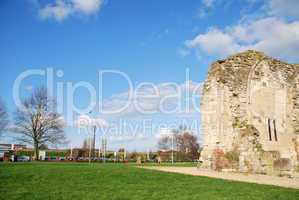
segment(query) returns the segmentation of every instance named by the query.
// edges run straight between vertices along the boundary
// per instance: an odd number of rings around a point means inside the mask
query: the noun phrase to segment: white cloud
[[[202,84],[190,81],[181,84],[171,83],[162,83],[157,85],[151,84],[147,84],[139,88],[132,92],[133,96],[129,98],[130,91],[125,92],[114,95],[109,98],[104,100],[103,105],[103,114],[110,112],[109,116],[139,115],[146,116],[144,115],[159,114],[166,114],[167,112],[171,112],[178,115],[191,115],[197,112],[198,114],[199,101],[198,99],[201,93]],[[125,109],[121,109],[127,104],[129,105]]]
[[[299,18],[299,1],[297,0],[270,0],[269,2],[268,0],[267,8],[270,15],[279,16],[284,16],[296,18]]]
[[[95,126],[100,127],[106,127],[108,126],[108,122],[105,122],[107,121],[101,118],[91,118],[90,116],[86,115],[80,115],[77,120],[75,124],[76,124],[76,127],[81,128],[86,128]]]
[[[295,55],[298,50],[298,28],[299,10],[299,0],[270,0],[266,1],[262,0],[247,0],[242,9],[239,24],[230,26],[223,29],[219,29],[215,27],[209,27],[205,33],[200,33],[194,38],[185,42],[186,49],[181,48],[178,52],[180,54],[186,52],[191,49],[196,49],[197,56],[200,57],[205,54],[220,56],[222,57],[233,53],[247,49],[255,49],[263,51],[273,56],[276,56],[287,59],[291,61],[298,61],[299,57]],[[221,4],[223,5],[225,1],[202,0],[199,15],[201,18],[210,14],[215,6]],[[244,14],[244,10],[250,13],[248,13],[242,16],[242,12]],[[253,7],[252,4],[259,6],[260,7]]]
[[[173,130],[169,128],[160,128],[159,132],[158,133],[157,135],[156,133],[156,138],[159,139],[163,137],[172,136],[173,134]]]
[[[269,55],[289,60],[293,62],[299,60],[298,54],[299,48],[299,21],[289,22],[285,21],[285,20],[272,17],[265,18],[245,23],[239,24],[235,26],[229,26],[223,29],[212,28],[205,33],[198,34],[194,39],[185,42],[185,46],[190,49],[195,49],[205,55],[210,55],[223,57],[233,53],[250,49],[254,49],[266,52]]]
[[[214,6],[215,0],[202,0],[202,3],[205,7],[210,8]]]
[[[185,46],[189,48],[190,49],[194,48],[198,48],[199,50],[208,54],[214,54],[218,55],[223,56],[230,54],[236,51],[238,48],[237,44],[234,43],[234,39],[231,35],[224,32],[216,28],[211,28],[207,33],[198,35],[193,39],[185,42]]]
[[[91,15],[97,13],[103,4],[103,0],[68,0],[70,1],[64,0],[56,0],[55,3],[49,4],[48,4],[42,8],[39,9],[39,16],[43,19],[48,19],[53,18],[58,21],[61,21],[72,15],[78,14]]]
[[[201,2],[201,6],[199,10],[199,17],[202,18],[206,17],[211,11],[211,10],[215,5],[215,0],[202,0]]]
[[[68,3],[67,5],[64,1],[58,0],[57,0],[55,5],[53,5],[49,4],[45,6],[45,7],[40,10],[39,11],[39,15],[42,19],[53,18],[58,21],[61,21],[67,17],[73,12],[72,8]]]
[[[112,141],[119,142],[125,142],[138,141],[147,139],[147,137],[143,134],[145,133],[136,133],[138,134],[129,135],[125,134],[116,136],[112,135],[113,136],[108,136],[108,139]]]
[[[92,14],[98,11],[100,8],[103,2],[102,0],[73,0],[74,8],[75,9],[79,11],[81,11],[85,13],[86,14]]]

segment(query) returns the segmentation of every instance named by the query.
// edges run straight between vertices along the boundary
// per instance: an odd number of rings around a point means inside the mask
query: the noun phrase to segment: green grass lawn
[[[90,165],[83,163],[28,163],[6,164],[2,163],[0,166],[0,199],[26,199],[30,200],[35,199],[72,199],[123,200],[138,200],[142,199],[157,200],[165,199],[170,200],[188,200],[192,199],[197,200],[235,199],[239,200],[254,199],[276,200],[280,199],[299,200],[299,191],[294,189],[289,189],[277,187],[228,181],[221,180],[204,177],[199,177],[155,171],[137,168],[131,165],[117,164],[94,164]]]

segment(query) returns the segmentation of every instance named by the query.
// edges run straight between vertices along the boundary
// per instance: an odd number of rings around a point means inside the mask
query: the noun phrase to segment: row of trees
[[[176,159],[179,160],[187,160],[192,161],[198,159],[199,155],[200,148],[199,146],[197,137],[185,127],[181,126],[178,129],[174,130],[172,130],[172,134],[170,135],[166,135],[161,137],[158,142],[158,149],[161,151],[169,151],[174,150],[176,153]]]
[[[56,102],[52,98],[48,96],[47,90],[43,87],[34,90],[32,94],[22,102],[23,106],[18,108],[14,114],[13,123],[9,124],[8,115],[5,107],[2,101],[0,101],[0,136],[6,129],[19,135],[16,139],[24,143],[30,144],[34,147],[35,159],[38,160],[39,150],[47,145],[56,144],[62,144],[66,142],[64,131],[65,124],[61,115],[56,112]],[[177,130],[173,130],[172,136],[163,136],[158,142],[158,146],[159,150],[173,150],[172,147],[177,152],[176,155],[177,159],[184,160],[194,160],[198,158],[199,152],[199,145],[197,141],[197,137],[187,130],[187,128],[180,126]],[[84,146],[88,146],[87,141],[85,141]]]
[[[22,102],[23,106],[18,108],[14,114],[13,123],[9,124],[8,115],[4,105],[1,101],[0,106],[0,133],[3,133],[3,131],[7,130],[18,134],[16,138],[17,140],[31,145],[34,147],[35,155],[35,159],[38,160],[39,150],[45,146],[53,144],[61,144],[66,142],[66,138],[64,134],[64,130],[65,124],[61,115],[56,112],[56,102],[52,98],[48,96],[47,90],[43,87],[34,90],[32,94]]]

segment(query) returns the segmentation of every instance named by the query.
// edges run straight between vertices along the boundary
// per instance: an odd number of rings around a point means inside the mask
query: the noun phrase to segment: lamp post
[[[104,164],[106,161],[106,156],[107,142],[106,138],[103,137],[102,140],[102,148],[101,146],[102,150],[102,158]]]
[[[167,137],[167,145],[169,145],[169,137],[171,137],[171,163],[174,164],[174,142],[175,132],[171,130],[168,128],[161,128],[160,131],[160,135],[159,133],[158,138],[165,137]],[[169,146],[168,148],[168,153],[169,151]]]
[[[70,153],[70,158],[73,162],[73,149],[71,144]]]
[[[91,164],[91,135],[89,138],[89,164]]]
[[[89,140],[89,165],[91,162],[91,156],[94,160],[95,158],[95,137],[96,131],[96,127],[94,124],[93,129],[93,142],[92,144],[92,139],[90,135]]]
[[[126,157],[126,149],[124,147],[124,159],[123,159],[125,163]]]
[[[105,120],[104,119],[96,118],[92,118],[87,115],[81,115],[78,120],[77,122],[77,126],[80,128],[81,128],[85,127],[89,136],[89,163],[91,163],[92,156],[94,160],[95,159],[96,151],[95,147],[96,133],[98,126],[101,127],[107,126],[107,124]],[[92,111],[88,113],[91,114],[92,112]],[[93,136],[93,142],[92,139],[92,134]],[[93,135],[92,133],[93,131]]]
[[[97,128],[95,124],[93,127],[93,158],[95,161],[95,144],[96,132]]]
[[[173,153],[174,149],[174,135],[172,132],[171,136],[172,144],[171,143],[172,148],[171,146],[172,151],[172,155],[171,156],[172,160],[172,164],[174,164],[174,151]]]

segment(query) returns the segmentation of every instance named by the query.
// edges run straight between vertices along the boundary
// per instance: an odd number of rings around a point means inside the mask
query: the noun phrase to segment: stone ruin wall
[[[221,168],[233,168],[238,171],[262,173],[266,173],[270,174],[274,173],[274,163],[285,162],[281,157],[281,152],[285,152],[296,155],[289,156],[292,162],[285,168],[292,169],[298,164],[299,150],[298,128],[299,124],[299,98],[298,93],[299,75],[299,70],[298,65],[290,65],[268,57],[259,52],[252,51],[249,51],[229,57],[228,59],[215,62],[209,71],[207,80],[205,83],[201,104],[202,110],[202,120],[204,147],[201,157],[203,161],[203,167],[210,167],[214,169],[218,169],[217,161]],[[253,83],[260,83],[263,82],[268,82],[269,88],[276,84],[276,87],[283,87],[287,88],[287,111],[288,115],[285,123],[287,127],[288,137],[294,137],[291,139],[284,139],[291,144],[278,146],[268,145],[265,139],[265,131],[258,127],[258,123],[255,123],[256,117],[251,113],[250,98]],[[289,145],[293,145],[292,150],[285,151],[284,146],[288,147]],[[217,157],[224,157],[224,159],[214,159]],[[265,151],[266,146],[271,150]],[[263,107],[261,104],[255,107]],[[272,91],[277,90],[272,87]],[[296,137],[293,133],[298,133]]]
[[[292,123],[294,128],[294,131],[297,137],[296,138],[294,141],[295,150],[297,154],[297,162],[299,162],[299,74],[299,65],[297,65],[297,76],[294,81],[295,84],[294,84],[292,88],[292,92],[293,96],[291,100],[293,107],[292,119]],[[298,164],[299,166],[299,163]]]

